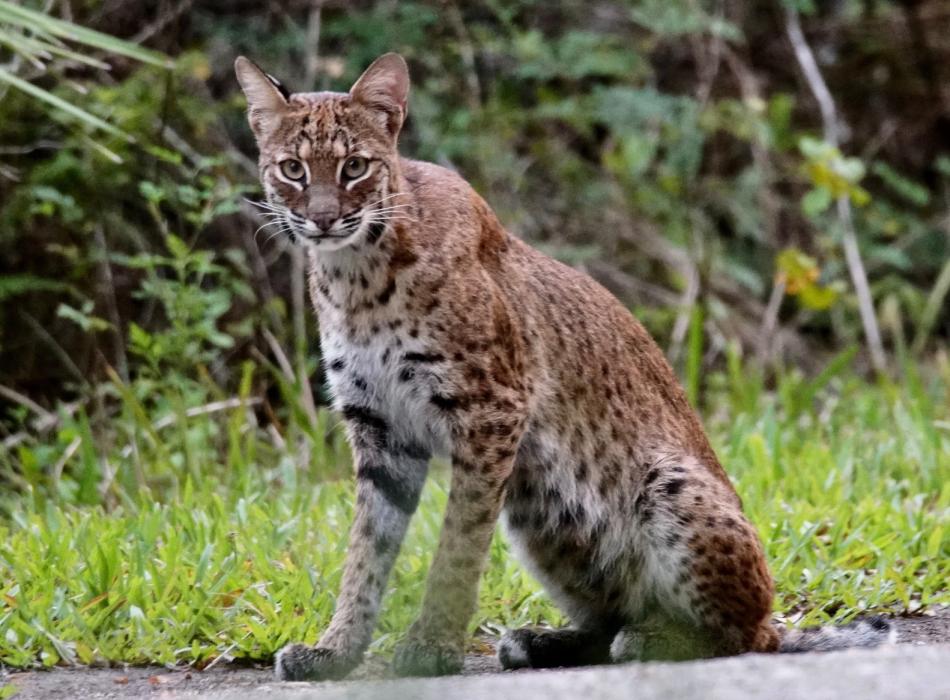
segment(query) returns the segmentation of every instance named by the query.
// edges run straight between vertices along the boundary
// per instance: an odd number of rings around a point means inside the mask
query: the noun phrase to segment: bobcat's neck
[[[412,207],[406,206],[399,214],[386,222],[372,225],[363,240],[340,250],[325,252],[312,251],[308,253],[311,298],[323,323],[331,317],[353,318],[363,315],[378,315],[390,306],[405,275],[400,273],[414,264],[418,258],[410,233],[416,223]],[[411,195],[402,191],[395,200],[411,202]]]

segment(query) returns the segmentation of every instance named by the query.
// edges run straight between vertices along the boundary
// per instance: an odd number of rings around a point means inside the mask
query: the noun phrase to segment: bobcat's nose
[[[309,218],[317,227],[322,233],[326,233],[330,229],[337,218],[336,212],[328,211],[322,211],[310,214]]]

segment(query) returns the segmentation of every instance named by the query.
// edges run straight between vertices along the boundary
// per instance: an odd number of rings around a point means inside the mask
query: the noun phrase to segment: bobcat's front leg
[[[356,514],[351,529],[341,589],[331,623],[315,647],[301,644],[287,645],[277,655],[275,661],[277,677],[282,680],[317,680],[341,678],[359,664],[372,637],[383,591],[423,486],[428,466],[427,454],[421,446],[394,444],[383,419],[367,410],[353,408],[345,411],[357,468]]]
[[[485,564],[494,528],[503,504],[505,485],[513,467],[520,423],[516,417],[507,417],[483,423],[466,432],[480,436],[477,440],[457,447],[452,458],[452,481],[439,544],[429,575],[422,612],[396,650],[392,668],[399,675],[442,675],[456,673],[461,669],[468,623],[476,608],[479,579]]]

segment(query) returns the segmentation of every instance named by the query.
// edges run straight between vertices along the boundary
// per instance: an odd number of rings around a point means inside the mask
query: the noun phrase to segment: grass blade
[[[62,111],[80,121],[110,134],[124,139],[129,142],[136,141],[132,136],[94,115],[33,84],[14,75],[4,68],[0,68],[0,80]]]
[[[43,32],[69,40],[104,50],[116,54],[126,56],[145,63],[163,67],[171,67],[172,63],[169,58],[160,53],[82,26],[54,18],[43,13],[28,9],[4,0],[0,0],[0,22],[23,27],[35,32]]]

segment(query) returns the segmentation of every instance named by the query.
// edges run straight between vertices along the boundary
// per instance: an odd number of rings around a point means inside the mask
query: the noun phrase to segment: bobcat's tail
[[[871,648],[886,644],[894,644],[897,640],[897,632],[892,623],[882,616],[875,616],[854,621],[842,626],[825,626],[801,629],[783,629],[778,651],[782,653],[796,653],[817,651],[822,652],[850,648]]]

